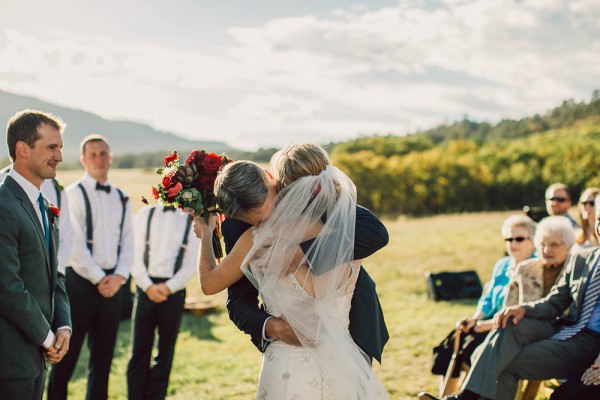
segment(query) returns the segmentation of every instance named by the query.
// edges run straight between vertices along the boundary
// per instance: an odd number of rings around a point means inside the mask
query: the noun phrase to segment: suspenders
[[[93,227],[91,207],[88,195],[82,183],[80,181],[77,186],[78,186],[82,193],[86,210],[86,220],[87,240],[86,242],[88,250],[93,254]],[[126,211],[126,204],[128,199],[119,188],[115,188],[119,195],[122,205],[122,212],[120,224],[120,228],[118,245],[117,252],[117,265],[120,256],[121,248],[122,234]]]
[[[52,178],[52,182],[57,196],[57,202],[56,206],[60,209],[61,205],[61,193],[64,189],[62,185],[58,182],[56,178]]]
[[[188,238],[192,220],[188,216],[186,223],[186,227],[181,246],[180,246],[176,260],[173,274],[176,274],[182,266],[183,258],[188,242]],[[156,210],[156,206],[150,209],[147,222],[147,226],[146,233],[144,255],[143,257],[144,263],[147,269],[149,265],[150,231],[151,221],[153,217]]]

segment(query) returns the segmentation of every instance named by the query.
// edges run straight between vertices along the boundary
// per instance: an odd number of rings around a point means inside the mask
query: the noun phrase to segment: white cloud
[[[126,38],[88,37],[83,33],[56,33],[45,38],[13,30],[7,32],[4,45],[0,38],[0,83],[3,89],[30,94],[107,115],[150,121],[156,127],[200,136],[204,131],[235,146],[255,147],[283,144],[306,132],[305,137],[329,140],[369,133],[402,133],[460,119],[465,113],[474,118],[492,121],[542,112],[567,98],[588,99],[600,77],[600,5],[599,1],[529,0],[444,0],[436,9],[419,0],[411,0],[374,11],[360,6],[337,10],[328,19],[311,16],[277,18],[257,27],[231,27],[228,32],[234,44],[216,51],[194,51]]]

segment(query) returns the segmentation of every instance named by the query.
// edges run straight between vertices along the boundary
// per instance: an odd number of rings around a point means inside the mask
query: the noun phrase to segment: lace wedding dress
[[[292,327],[303,346],[294,346],[278,341],[272,342],[264,352],[257,396],[260,400],[354,400],[388,399],[386,392],[373,372],[365,355],[353,341],[348,330],[351,301],[360,267],[352,262],[356,206],[354,186],[347,176],[334,167],[329,166],[320,175],[302,178],[285,188],[277,198],[277,206],[267,220],[257,229],[253,229],[253,246],[243,263],[242,270],[258,289],[267,310],[271,315],[285,319]],[[299,252],[300,244],[304,242],[317,222],[321,226],[308,251]]]

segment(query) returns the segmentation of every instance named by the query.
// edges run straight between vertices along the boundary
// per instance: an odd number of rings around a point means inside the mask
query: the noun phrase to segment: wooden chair
[[[458,391],[460,384],[460,377],[452,377],[452,373],[456,367],[458,360],[458,354],[460,350],[460,343],[462,331],[460,325],[457,324],[454,334],[453,351],[449,365],[439,390],[439,397],[447,396]],[[517,392],[515,396],[515,400],[535,400],[538,392],[543,381],[534,381],[520,380],[519,383]],[[469,372],[465,365],[460,366],[461,371]]]

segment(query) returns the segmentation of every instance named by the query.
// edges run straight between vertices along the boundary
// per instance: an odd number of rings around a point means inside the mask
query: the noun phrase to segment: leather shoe
[[[418,394],[418,396],[419,400],[457,400],[459,399],[459,395],[453,395],[447,396],[440,398],[434,396],[430,394],[425,392],[422,392]]]

